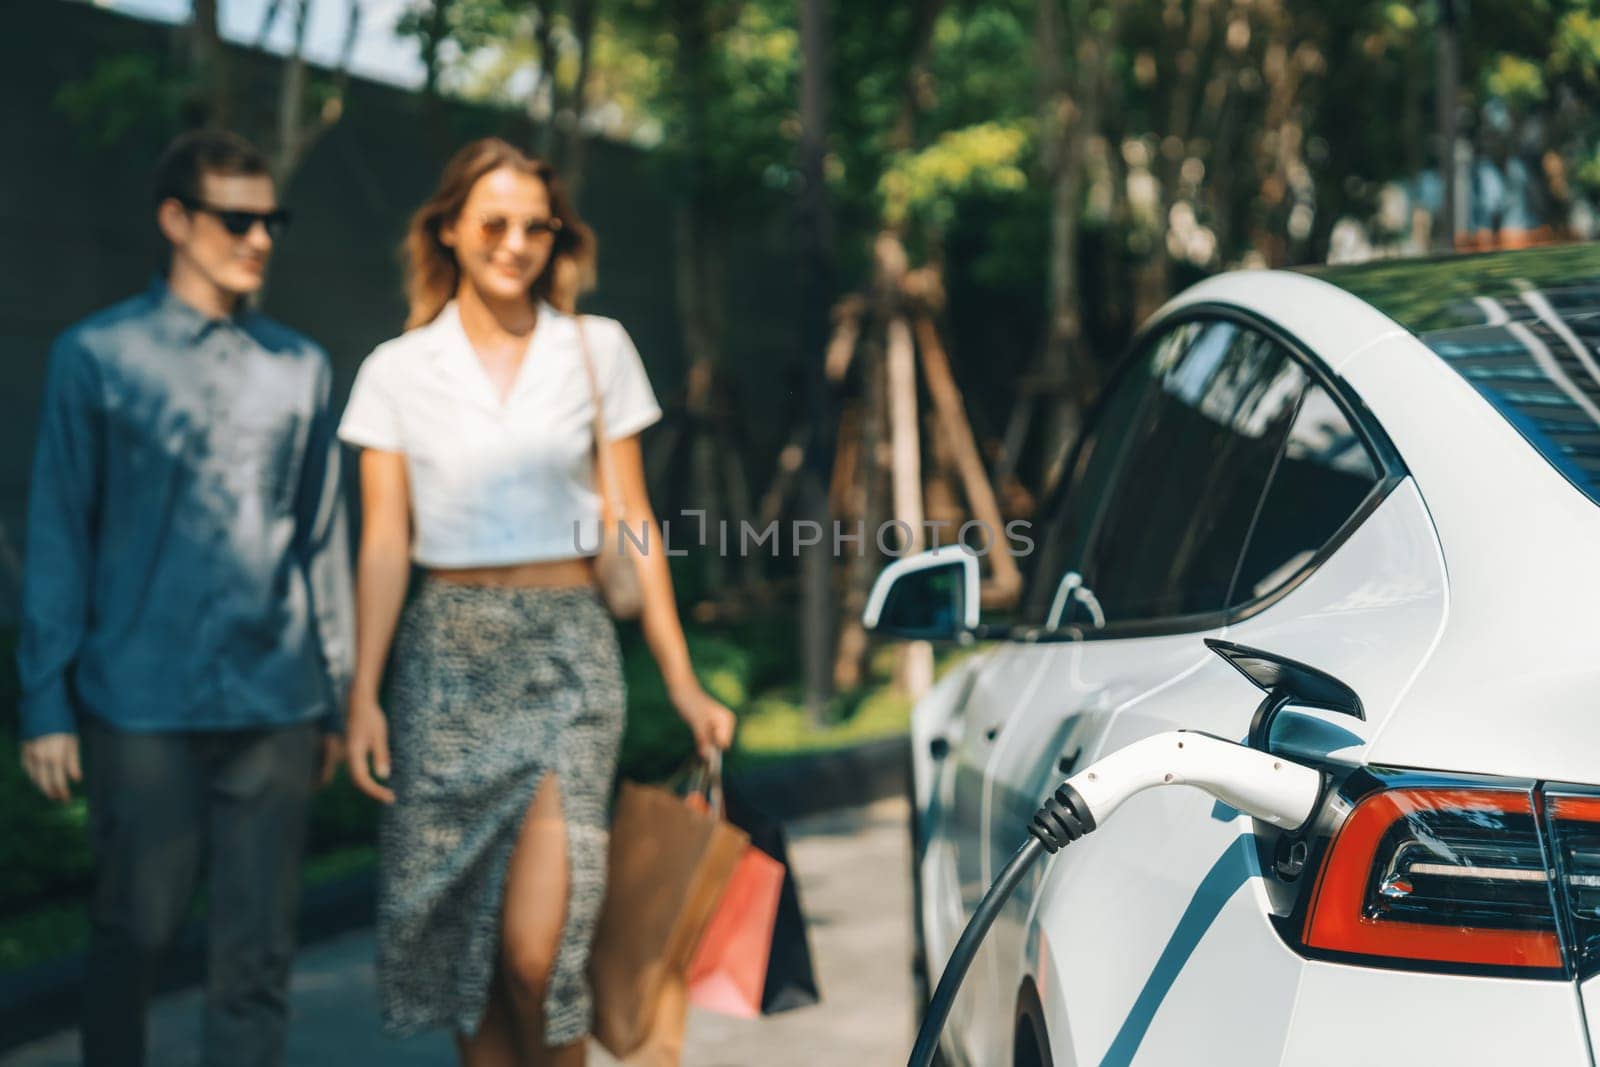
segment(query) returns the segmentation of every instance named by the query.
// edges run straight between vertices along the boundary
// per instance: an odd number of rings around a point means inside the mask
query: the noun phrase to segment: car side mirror
[[[863,624],[868,631],[917,640],[942,641],[972,641],[979,622],[979,569],[977,556],[963,544],[951,544],[896,560],[883,569],[874,583],[863,616]]]

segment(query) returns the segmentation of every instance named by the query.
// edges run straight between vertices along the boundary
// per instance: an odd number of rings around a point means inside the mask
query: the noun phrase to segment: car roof
[[[1371,305],[1419,337],[1437,330],[1484,324],[1486,302],[1516,301],[1527,290],[1568,290],[1591,287],[1600,293],[1600,243],[1583,243],[1474,254],[1403,260],[1377,260],[1359,264],[1316,267],[1302,271],[1332,284]]]

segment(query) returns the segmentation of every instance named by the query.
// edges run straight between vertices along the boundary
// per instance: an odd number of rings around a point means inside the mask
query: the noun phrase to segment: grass
[[[741,714],[737,747],[738,752],[767,757],[841,748],[903,734],[908,729],[911,700],[886,685],[834,699],[820,724],[813,721],[803,704],[802,695],[795,686],[754,699]]]

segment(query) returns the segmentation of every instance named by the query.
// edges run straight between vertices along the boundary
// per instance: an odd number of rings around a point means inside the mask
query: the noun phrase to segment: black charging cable
[[[932,1067],[946,1021],[972,961],[999,912],[1025,874],[1044,853],[1053,854],[1096,828],[1096,823],[1083,798],[1071,785],[1063,783],[1034,815],[1029,827],[1030,838],[1017,850],[985,894],[953,950],[926,1010],[907,1067]]]

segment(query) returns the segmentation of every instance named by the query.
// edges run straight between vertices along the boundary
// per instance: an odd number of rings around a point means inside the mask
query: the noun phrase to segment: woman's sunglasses
[[[562,219],[555,217],[540,219],[530,219],[520,222],[525,239],[532,240],[555,235],[562,230]],[[486,215],[479,219],[480,230],[486,240],[496,242],[503,239],[509,231],[512,221],[504,215]]]
[[[278,208],[269,212],[259,212],[244,210],[219,208],[197,200],[179,199],[188,210],[207,213],[217,218],[227,232],[236,237],[245,237],[258,222],[264,226],[269,237],[275,240],[285,232],[291,222],[291,215],[287,208]]]

